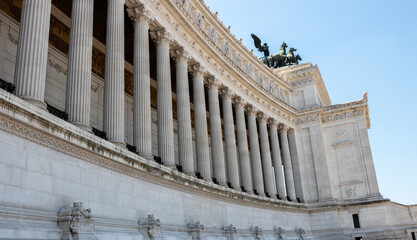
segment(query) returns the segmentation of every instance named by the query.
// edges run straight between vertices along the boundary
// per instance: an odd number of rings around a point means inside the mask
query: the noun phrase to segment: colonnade
[[[166,28],[148,29],[153,15],[142,5],[127,11],[134,25],[134,60],[133,109],[134,122],[133,126],[133,143],[139,155],[149,159],[153,158],[152,154],[150,80],[149,35],[156,43],[157,71],[157,104],[158,154],[165,165],[175,168],[174,151],[174,141],[171,75],[170,56],[175,59],[179,161],[184,173],[192,175],[197,171],[204,180],[209,181],[215,180],[220,185],[272,198],[279,196],[282,200],[296,201],[296,195],[288,136],[289,126],[279,123],[279,119],[267,115],[242,99],[205,70],[202,63],[196,63],[186,49],[175,44],[171,35]],[[48,44],[49,22],[51,7],[51,0],[23,0],[22,13],[18,47],[15,81],[18,96],[40,107],[45,108],[44,98]],[[90,99],[93,17],[93,0],[73,0],[68,64],[66,108],[70,122],[90,132]],[[104,129],[110,141],[117,145],[124,147],[124,4],[124,0],[108,0],[107,28],[105,66]],[[193,92],[195,135],[196,166],[194,167],[191,113],[190,91]],[[209,143],[205,95],[208,95],[210,138]],[[188,72],[190,68],[192,75],[193,89],[189,87]]]

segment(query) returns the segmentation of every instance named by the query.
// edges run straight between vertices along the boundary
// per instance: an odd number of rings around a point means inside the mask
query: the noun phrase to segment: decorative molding
[[[298,119],[297,120],[297,124],[302,124],[310,122],[316,121],[320,119],[320,114],[318,113],[315,114],[306,116],[302,118]]]
[[[67,69],[64,67],[60,65],[52,60],[50,54],[48,54],[48,65],[57,71],[57,72],[62,74],[66,76],[67,74]]]
[[[355,117],[361,116],[365,114],[365,111],[362,109],[358,110],[349,111],[341,113],[333,114],[322,117],[322,123],[326,123],[328,122],[342,120]]]

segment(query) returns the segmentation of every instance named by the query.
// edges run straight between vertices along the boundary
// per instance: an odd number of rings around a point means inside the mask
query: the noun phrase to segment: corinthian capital
[[[233,93],[229,88],[225,87],[224,87],[220,89],[220,91],[222,99],[229,98],[231,99],[233,94]]]
[[[263,112],[259,111],[257,114],[257,117],[260,122],[265,122],[268,118],[268,116]]]
[[[257,108],[252,105],[248,104],[245,106],[245,109],[248,115],[255,114],[258,112],[258,109],[255,109]]]
[[[191,70],[194,76],[198,75],[202,75],[206,72],[206,68],[202,65],[200,63],[196,63],[198,64],[195,64],[191,66]]]
[[[283,124],[282,124],[280,125],[279,126],[279,131],[282,133],[288,133],[289,127]]]
[[[173,58],[178,62],[182,62],[184,61],[188,62],[189,61],[191,57],[190,53],[186,51],[183,47],[179,47],[179,48],[173,50],[172,53]]]
[[[212,76],[208,78],[206,82],[207,82],[207,87],[210,89],[214,88],[218,89],[220,86],[220,81],[213,76]]]
[[[152,20],[153,18],[153,17],[150,11],[148,9],[144,8],[146,7],[142,4],[138,6],[133,8],[127,8],[128,17],[129,16],[133,23],[140,22],[148,22]]]
[[[244,107],[246,103],[245,102],[240,96],[236,96],[234,97],[233,98],[233,103],[236,108],[243,107]]]
[[[272,118],[270,118],[269,117],[268,122],[269,127],[273,128],[272,127],[278,128],[278,121]]]
[[[151,37],[156,44],[170,44],[172,41],[172,36],[168,31],[166,28],[160,28],[160,29],[153,31],[150,33]]]

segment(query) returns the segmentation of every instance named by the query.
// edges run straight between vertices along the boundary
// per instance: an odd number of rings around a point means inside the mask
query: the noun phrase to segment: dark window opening
[[[359,215],[357,214],[353,214],[352,216],[353,220],[354,228],[360,228]]]
[[[363,240],[363,238],[361,237],[355,237],[355,240]]]
[[[416,236],[415,232],[413,232],[411,233],[412,239],[412,240],[416,240]]]

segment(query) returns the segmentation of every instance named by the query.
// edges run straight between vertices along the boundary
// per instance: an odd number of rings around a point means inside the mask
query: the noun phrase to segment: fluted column
[[[188,82],[188,66],[189,54],[182,48],[174,50],[174,55],[176,62],[176,87],[177,117],[178,139],[178,149],[180,165],[182,166],[183,172],[189,174],[194,175],[193,147],[192,138],[191,118],[190,107],[189,89]]]
[[[69,52],[66,97],[66,110],[68,114],[68,120],[75,125],[87,131],[91,131],[90,120],[91,79],[92,44],[93,32],[93,14],[94,0],[73,0],[72,9],[71,20]]]
[[[107,134],[108,140],[120,146],[125,146],[124,137],[124,0],[108,0],[107,24],[106,37],[106,62],[105,66],[104,107],[104,130]]]
[[[204,68],[198,64],[195,65],[193,65],[193,95],[194,111],[195,133],[196,154],[197,160],[197,165],[198,171],[203,179],[210,182],[212,181],[211,176],[211,171],[208,138],[207,122],[206,109],[205,98],[204,79],[203,74]]]
[[[171,82],[170,61],[169,49],[170,49],[171,36],[164,27],[160,30],[153,32],[153,37],[157,45],[156,49],[157,51],[157,117],[158,139],[158,153],[165,165],[175,168],[174,148],[173,121],[172,102]]]
[[[267,119],[266,115],[262,113],[258,114],[259,123],[259,127],[261,147],[262,161],[263,174],[265,186],[265,190],[269,195],[272,198],[276,198],[275,188],[274,183],[272,165],[271,155],[269,141],[267,126],[267,122],[266,124]]]
[[[285,191],[284,178],[282,170],[282,165],[281,154],[278,137],[277,131],[278,125],[276,121],[270,118],[269,123],[269,128],[270,136],[272,159],[275,171],[275,175],[276,189],[279,196],[282,200],[287,200]]]
[[[47,109],[44,100],[48,47],[48,43],[50,22],[51,0],[39,0],[35,1],[31,0],[24,0],[22,4],[21,18],[15,68],[15,75],[16,95],[31,103],[44,109]]]
[[[134,25],[134,62],[133,85],[133,143],[136,148],[139,155],[149,159],[153,159],[152,148],[152,136],[151,111],[150,88],[150,69],[149,46],[149,35],[148,31],[149,29],[150,13],[145,9],[144,5],[140,5],[138,8],[127,9],[129,15]]]
[[[230,90],[226,89],[222,89],[223,110],[224,132],[225,138],[226,158],[228,173],[228,179],[234,189],[240,190],[239,171],[238,166],[237,151],[236,144],[235,129],[233,117],[233,110],[232,103],[231,94]]]
[[[296,198],[294,181],[292,169],[291,157],[290,152],[288,140],[288,132],[289,128],[288,127],[284,125],[280,125],[279,129],[280,131],[280,137],[282,146],[283,156],[284,170],[286,187],[288,196],[289,197],[291,201],[296,201]]]
[[[209,107],[210,121],[210,127],[211,147],[214,176],[220,185],[226,186],[226,173],[225,168],[224,155],[222,135],[221,121],[220,114],[219,97],[219,93],[218,89],[219,85],[218,81],[213,76],[208,82]]]
[[[256,119],[256,111],[252,106],[248,105],[247,107],[249,135],[250,149],[251,154],[252,170],[254,188],[260,196],[265,196],[262,169],[261,159],[260,152],[258,135]]]
[[[245,119],[244,107],[243,102],[239,97],[234,100],[235,107],[236,125],[236,130],[238,142],[239,160],[240,166],[241,180],[243,188],[249,193],[253,193],[252,177],[251,170],[249,153],[247,135],[247,131]]]

